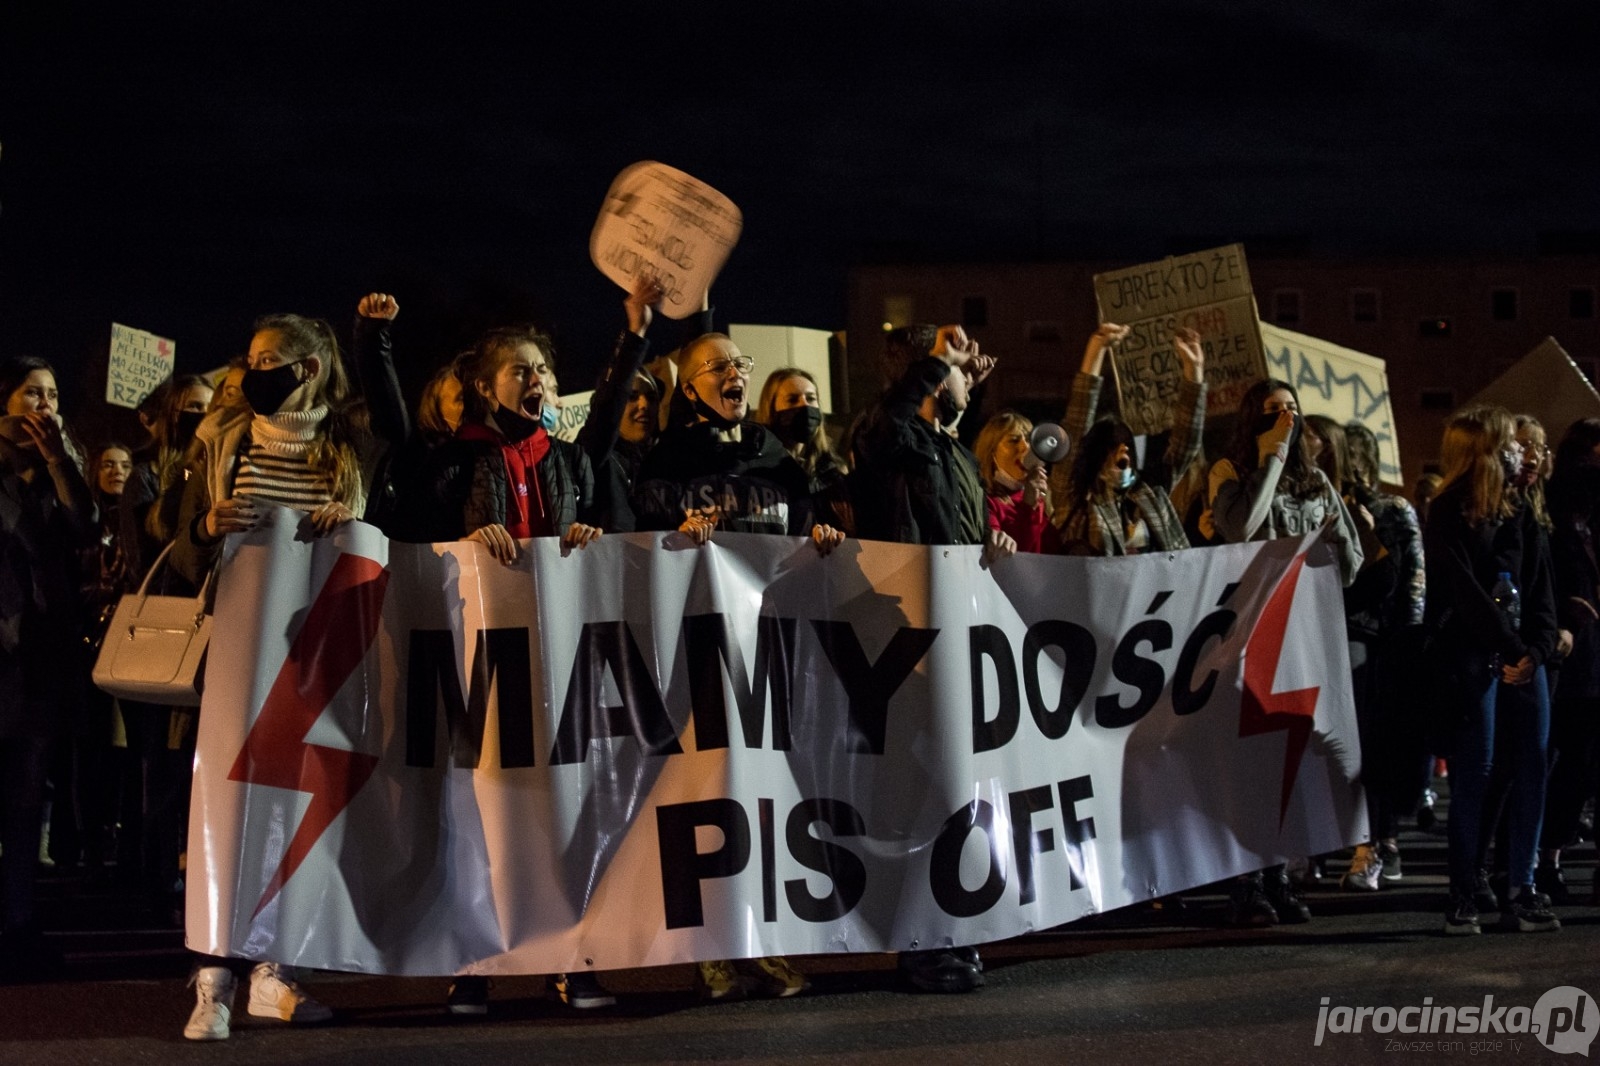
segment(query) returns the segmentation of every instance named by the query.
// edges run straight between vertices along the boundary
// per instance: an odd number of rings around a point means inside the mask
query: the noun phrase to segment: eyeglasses
[[[740,375],[747,376],[752,372],[756,361],[751,357],[742,354],[731,357],[715,357],[701,365],[690,377],[696,377],[707,372],[711,372],[718,376],[725,376],[730,368],[736,370]]]

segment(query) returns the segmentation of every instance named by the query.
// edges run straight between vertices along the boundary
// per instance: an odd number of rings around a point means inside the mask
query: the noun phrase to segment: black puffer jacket
[[[490,441],[456,438],[442,444],[434,451],[433,472],[437,484],[433,495],[441,509],[439,529],[451,539],[460,539],[487,525],[508,525],[506,507],[509,485],[509,473],[500,446]],[[595,488],[592,467],[585,452],[574,444],[551,437],[549,453],[535,467],[555,535],[562,535],[573,522],[594,523]]]
[[[805,471],[768,429],[748,421],[737,426],[739,440],[728,439],[708,422],[668,430],[645,458],[635,484],[634,509],[640,530],[677,530],[690,510],[719,512],[718,528],[732,531],[800,536],[809,534],[814,523],[813,507]]]

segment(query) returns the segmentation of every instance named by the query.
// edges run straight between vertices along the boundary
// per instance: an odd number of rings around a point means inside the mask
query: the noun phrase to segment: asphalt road
[[[1600,994],[1600,906],[1561,907],[1561,932],[1446,938],[1440,933],[1444,880],[1442,835],[1412,830],[1402,838],[1407,874],[1375,895],[1345,893],[1329,882],[1307,890],[1316,918],[1306,925],[1250,932],[1221,930],[1222,894],[1193,895],[1184,913],[1165,917],[1141,907],[983,948],[988,986],[974,994],[943,996],[911,993],[898,984],[892,956],[815,957],[798,960],[813,982],[812,991],[795,999],[702,1006],[691,995],[688,965],[602,975],[621,1000],[615,1008],[579,1013],[546,1001],[542,978],[497,979],[489,1018],[466,1021],[443,1013],[444,981],[312,973],[305,983],[337,1012],[329,1025],[303,1029],[240,1017],[226,1044],[193,1044],[180,1037],[192,1000],[184,984],[188,962],[175,931],[129,929],[117,901],[80,877],[58,875],[46,880],[47,912],[69,964],[59,979],[0,985],[0,1063],[305,1063],[454,1066],[482,1063],[955,1063],[966,1064],[1131,1063],[1170,1066],[1186,1063],[1582,1062],[1586,1056],[1552,1054],[1532,1034],[1328,1034],[1315,1045],[1322,996],[1334,1007],[1438,1005],[1479,1006],[1488,994],[1503,1005],[1530,1007],[1557,985]],[[1580,899],[1588,899],[1596,852],[1586,844],[1569,856],[1569,876]],[[1399,1040],[1435,1042],[1431,1048],[1399,1050]]]

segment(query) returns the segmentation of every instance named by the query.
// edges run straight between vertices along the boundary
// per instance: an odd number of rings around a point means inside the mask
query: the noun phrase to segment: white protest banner
[[[634,164],[621,172],[610,187],[593,231],[590,246],[592,261],[606,276],[630,291],[640,273],[658,277],[665,292],[659,308],[670,318],[682,319],[701,310],[703,299],[742,232],[742,214],[736,205],[716,189],[672,167],[648,161]]]
[[[1266,374],[1255,308],[1243,246],[1236,244],[1094,276],[1100,320],[1128,325],[1131,331],[1112,353],[1122,418],[1136,434],[1153,434],[1171,427],[1170,408],[1182,375],[1171,340],[1180,327],[1199,332],[1206,358],[1207,414],[1216,415],[1234,412],[1245,389]]]
[[[401,974],[538,973],[783,954],[869,952],[994,941],[1353,843],[1366,835],[1337,567],[1315,537],[1108,560],[1021,555],[984,569],[979,550],[850,542],[823,558],[803,539],[725,534],[699,549],[677,534],[608,535],[580,552],[535,539],[514,567],[498,564],[474,544],[402,545],[354,523],[323,539],[297,536],[298,517],[278,511],[265,527],[227,544],[208,668],[191,817],[187,935],[192,950],[336,969]]]
[[[155,388],[172,375],[175,365],[175,342],[142,330],[112,323],[105,401],[109,403],[128,408],[136,408]]]
[[[1298,393],[1302,413],[1328,416],[1342,425],[1352,421],[1360,422],[1373,432],[1379,443],[1380,479],[1390,484],[1400,484],[1403,477],[1384,360],[1268,323],[1259,324],[1269,374],[1293,385]]]

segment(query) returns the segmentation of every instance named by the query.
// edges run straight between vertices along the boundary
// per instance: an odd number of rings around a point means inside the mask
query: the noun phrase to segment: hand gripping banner
[[[700,549],[676,534],[611,535],[565,556],[556,539],[530,541],[516,566],[499,565],[475,544],[404,545],[360,524],[308,541],[283,511],[263,529],[228,545],[206,678],[189,845],[188,943],[195,950],[339,970],[394,974],[537,973],[769,955],[906,950],[998,940],[1357,842],[1365,833],[1340,586],[1330,553],[1313,538],[1117,559],[1018,556],[985,569],[978,549],[850,542],[823,559],[806,540],[726,534]]]

